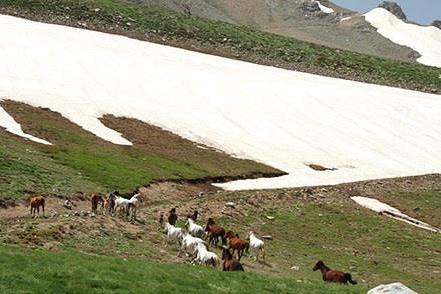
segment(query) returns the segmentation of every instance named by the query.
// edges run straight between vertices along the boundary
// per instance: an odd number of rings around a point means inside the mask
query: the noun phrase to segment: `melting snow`
[[[418,227],[435,232],[441,232],[440,230],[426,223],[420,221],[416,219],[412,218],[401,212],[397,209],[386,204],[376,199],[358,196],[354,196],[356,197],[351,197],[351,199],[360,205],[374,211],[405,222]]]
[[[407,46],[418,52],[421,56],[417,61],[423,64],[432,66],[441,67],[441,30],[432,26],[421,26],[404,22],[388,11],[383,8],[377,8],[365,14],[365,19],[376,28],[381,35],[400,45]]]
[[[441,96],[320,76],[268,67],[135,40],[119,36],[55,25],[45,24],[8,16],[0,16],[0,97],[48,108],[59,113],[85,129],[106,140],[119,144],[131,144],[118,133],[104,126],[98,118],[105,114],[135,118],[166,129],[202,145],[213,147],[242,158],[253,159],[286,171],[289,175],[276,178],[239,181],[219,185],[227,189],[248,189],[324,185],[371,179],[441,172],[441,157],[438,150],[441,143]],[[327,171],[317,171],[308,167],[304,162],[336,169]]]
[[[51,143],[47,141],[33,136],[28,134],[24,133],[20,125],[1,107],[0,108],[0,127],[1,127],[5,128],[8,132],[33,141],[39,143],[49,145],[51,145]]]

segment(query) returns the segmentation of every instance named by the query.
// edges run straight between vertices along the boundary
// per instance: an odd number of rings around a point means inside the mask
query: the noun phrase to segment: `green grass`
[[[153,7],[131,5],[115,0],[85,0],[81,1],[63,0],[3,0],[0,4],[0,8],[17,11],[21,14],[30,14],[38,18],[43,17],[49,21],[60,22],[67,21],[62,17],[67,15],[71,18],[68,23],[75,21],[87,22],[89,27],[104,30],[118,26],[117,33],[122,33],[121,27],[132,35],[166,43],[173,40],[173,44],[179,45],[181,41],[187,46],[192,42],[196,42],[198,48],[212,48],[218,54],[292,68],[334,76],[397,86],[401,87],[426,91],[441,90],[441,69],[419,64],[400,62],[321,46],[278,35],[263,32],[244,27],[187,16]]]
[[[300,265],[300,270],[291,274],[296,278],[300,278],[316,281],[321,278],[319,274],[311,270],[316,260],[323,260],[332,268],[351,272],[354,278],[364,286],[373,287],[381,283],[388,283],[399,281],[421,293],[438,293],[441,288],[441,246],[441,234],[432,233],[379,215],[350,203],[319,204],[315,203],[296,203],[288,208],[267,210],[263,213],[250,213],[245,218],[233,223],[225,223],[226,227],[234,228],[244,237],[251,228],[259,232],[273,235],[274,241],[267,241],[268,262],[280,268],[289,268],[293,265]],[[266,220],[266,215],[274,216],[276,220],[270,221]]]
[[[129,192],[140,186],[148,184],[155,180],[162,179],[197,179],[209,177],[246,175],[255,172],[268,172],[274,169],[251,161],[236,159],[214,150],[196,148],[192,142],[175,143],[174,148],[183,150],[181,159],[162,152],[158,147],[154,153],[149,146],[145,147],[141,144],[129,147],[110,143],[98,138],[66,120],[59,115],[49,111],[14,102],[5,102],[1,105],[13,114],[16,119],[25,127],[27,132],[43,136],[55,145],[49,146],[29,142],[0,130],[0,199],[15,199],[23,197],[28,190],[45,195],[74,196],[80,191],[84,193],[118,190],[122,192]],[[222,161],[220,165],[204,164],[211,162]],[[162,137],[158,136],[156,143],[160,146]],[[169,134],[163,135],[165,141]]]
[[[56,252],[50,252],[42,250],[34,250],[2,245],[0,249],[0,261],[2,265],[0,272],[0,293],[141,293],[309,293],[365,293],[366,289],[362,287],[351,287],[327,284],[320,282],[309,282],[297,281],[291,278],[280,278],[251,273],[226,273],[206,267],[197,267],[186,265],[171,265],[154,263],[132,259],[126,260],[119,258],[93,256],[70,251]]]

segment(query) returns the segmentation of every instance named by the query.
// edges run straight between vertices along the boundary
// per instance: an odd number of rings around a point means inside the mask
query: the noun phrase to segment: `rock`
[[[437,20],[433,21],[431,25],[440,29],[441,29],[441,20]]]
[[[235,208],[235,204],[232,202],[227,202],[226,205],[228,207]]]
[[[321,12],[320,8],[317,2],[312,2],[314,1],[308,2],[310,1],[306,1],[302,3],[301,9],[302,9],[304,13],[314,13]]]
[[[387,10],[393,14],[400,19],[405,21],[407,20],[407,16],[404,13],[400,6],[395,2],[385,1],[384,1],[377,7],[383,8]]]
[[[266,218],[270,220],[274,220],[276,218],[272,216],[266,216]]]
[[[293,266],[289,269],[296,271],[299,271],[299,266]]]
[[[410,289],[401,283],[397,282],[395,283],[384,285],[380,285],[370,290],[369,290],[367,294],[418,294],[418,293]]]
[[[271,235],[263,235],[262,238],[268,240],[273,240],[273,236]]]

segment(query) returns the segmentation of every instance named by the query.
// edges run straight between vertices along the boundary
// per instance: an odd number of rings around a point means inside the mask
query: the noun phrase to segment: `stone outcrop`
[[[385,1],[384,1],[377,7],[383,8],[387,10],[393,14],[400,19],[405,21],[407,20],[407,16],[404,13],[400,6],[395,2]]]

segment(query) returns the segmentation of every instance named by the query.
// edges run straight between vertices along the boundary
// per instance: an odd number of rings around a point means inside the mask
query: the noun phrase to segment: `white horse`
[[[198,243],[195,250],[196,256],[197,257],[193,260],[200,265],[203,264],[207,265],[211,265],[214,267],[218,266],[220,264],[220,260],[218,256],[214,253],[209,251],[204,243]]]
[[[136,213],[138,202],[141,201],[137,198],[141,195],[138,193],[133,196],[129,199],[128,199],[115,195],[115,211],[117,211],[117,208],[120,207],[120,211],[123,210],[128,217],[131,211],[131,218],[132,220],[136,220]]]
[[[256,237],[253,231],[250,231],[249,235],[250,245],[251,251],[254,251],[256,255],[256,260],[258,260],[259,254],[259,252],[262,252],[263,261],[265,262],[265,247],[264,242]]]
[[[200,239],[201,238],[194,237],[187,232],[182,232],[182,240],[181,247],[179,251],[177,256],[179,257],[184,250],[188,252],[189,251],[193,253],[194,255],[196,247],[198,243],[206,244],[204,240]]]
[[[189,232],[192,236],[201,238],[204,234],[204,228],[201,226],[195,223],[195,222],[192,218],[188,218],[186,224],[188,226],[188,230]]]
[[[178,228],[166,222],[164,229],[164,233],[166,233],[168,238],[168,240],[181,242],[180,241],[181,236],[182,238],[183,233],[182,228]]]

